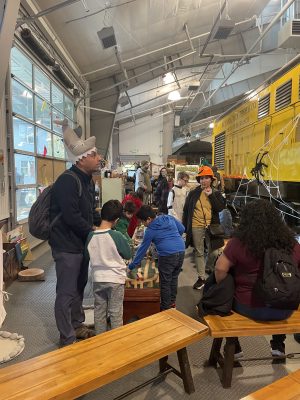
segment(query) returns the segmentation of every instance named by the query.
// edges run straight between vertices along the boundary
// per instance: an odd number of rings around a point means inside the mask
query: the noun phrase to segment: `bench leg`
[[[234,363],[235,344],[237,338],[233,337],[230,337],[226,338],[226,343],[224,347],[224,362],[222,374],[222,387],[227,388],[231,387],[232,375],[232,374]]]
[[[188,356],[186,348],[183,348],[179,350],[178,349],[177,353],[180,369],[185,391],[186,393],[190,394],[195,392],[195,389],[193,380],[190,367]]]
[[[159,360],[159,369],[160,373],[164,372],[165,371],[169,368],[169,366],[167,362],[168,360],[168,356],[166,356],[160,359]]]
[[[208,365],[211,366],[217,367],[217,365],[220,353],[220,350],[222,343],[223,338],[215,338],[214,340],[213,338],[213,343],[211,348],[210,357],[209,355]]]

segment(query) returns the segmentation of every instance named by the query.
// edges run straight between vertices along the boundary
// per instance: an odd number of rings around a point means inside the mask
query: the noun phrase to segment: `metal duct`
[[[62,82],[65,87],[69,89],[73,89],[74,88],[74,84],[73,83],[62,70],[60,66],[60,65],[55,63],[55,64],[52,68],[53,73],[55,74],[58,79]]]
[[[30,30],[26,28],[21,31],[21,36],[24,41],[28,46],[46,65],[53,66],[55,65],[55,61],[44,49],[38,42],[37,40],[32,34]]]

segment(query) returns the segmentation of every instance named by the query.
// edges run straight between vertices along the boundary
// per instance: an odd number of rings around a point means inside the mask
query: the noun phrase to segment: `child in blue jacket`
[[[176,296],[177,292],[178,276],[181,270],[184,258],[185,250],[185,245],[181,235],[184,233],[184,226],[172,216],[168,215],[163,215],[157,216],[150,206],[145,205],[140,208],[136,215],[147,228],[145,232],[144,238],[133,260],[129,265],[130,270],[138,266],[145,255],[151,243],[154,243],[158,253],[158,265],[160,281],[161,310],[165,310],[175,306]]]

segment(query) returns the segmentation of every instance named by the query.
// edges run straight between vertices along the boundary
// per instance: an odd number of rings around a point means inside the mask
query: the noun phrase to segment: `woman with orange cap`
[[[196,178],[200,185],[190,192],[186,200],[183,211],[183,221],[186,231],[186,247],[193,246],[195,250],[195,262],[198,275],[198,279],[192,288],[199,290],[204,286],[205,280],[205,269],[212,270],[216,258],[218,254],[218,249],[225,245],[222,238],[213,237],[209,236],[206,228],[211,224],[219,224],[219,212],[225,208],[224,199],[219,191],[212,188],[212,183],[214,179],[214,175],[212,169],[207,166],[201,166]],[[205,267],[204,246],[205,241],[208,251],[206,265]]]

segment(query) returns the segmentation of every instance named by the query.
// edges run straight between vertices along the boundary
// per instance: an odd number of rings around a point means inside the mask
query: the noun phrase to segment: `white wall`
[[[131,123],[120,124],[119,129],[119,151],[121,155],[150,155],[150,161],[157,164],[162,164],[163,162],[162,146],[163,140],[163,116],[156,117],[155,115],[139,119],[138,119],[135,125]]]

